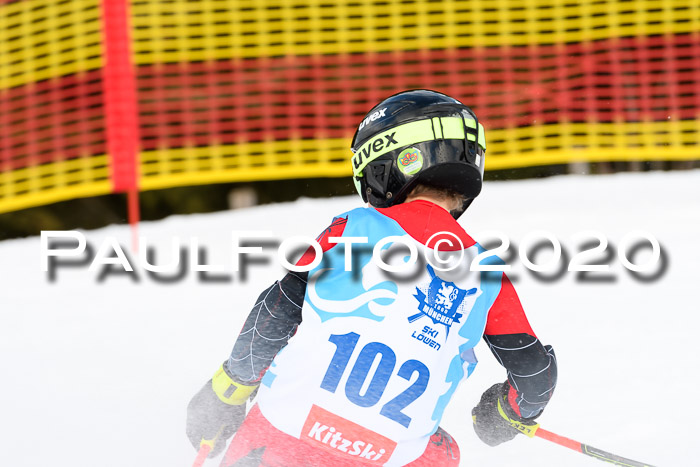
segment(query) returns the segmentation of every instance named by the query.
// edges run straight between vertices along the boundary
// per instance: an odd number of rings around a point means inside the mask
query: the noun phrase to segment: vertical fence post
[[[110,162],[112,189],[113,193],[127,193],[128,220],[132,228],[132,248],[136,251],[137,227],[140,215],[138,197],[139,190],[138,175],[139,134],[135,74],[130,47],[129,0],[101,0],[102,14],[102,35],[104,55],[103,76],[103,89],[106,125],[107,147]]]

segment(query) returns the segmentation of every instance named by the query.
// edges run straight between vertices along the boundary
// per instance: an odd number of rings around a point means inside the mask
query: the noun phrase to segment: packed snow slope
[[[538,180],[487,183],[482,194],[460,221],[471,235],[484,240],[486,231],[500,230],[512,240],[511,251],[531,232],[546,230],[560,240],[569,257],[576,252],[578,233],[594,230],[608,238],[612,281],[580,281],[572,271],[546,283],[525,269],[516,254],[511,260],[515,285],[539,339],[554,346],[559,362],[559,385],[540,423],[544,428],[617,454],[659,466],[699,466],[697,450],[698,334],[700,319],[697,294],[700,283],[700,171],[679,173],[651,173],[585,177],[567,176]],[[250,266],[248,278],[216,283],[202,282],[193,271],[170,284],[151,280],[137,263],[133,274],[109,275],[102,281],[86,266],[58,269],[54,283],[41,269],[39,237],[0,242],[0,406],[0,466],[190,466],[196,454],[185,437],[185,410],[190,397],[208,380],[228,354],[243,321],[261,290],[282,274],[275,264]],[[217,214],[179,216],[140,225],[140,234],[157,249],[156,265],[172,260],[171,243],[176,236],[185,243],[195,236],[207,251],[207,262],[226,264],[231,251],[231,231],[271,230],[280,239],[295,235],[316,236],[335,215],[361,205],[357,196],[271,205]],[[472,430],[470,411],[486,388],[505,379],[505,373],[482,342],[476,349],[480,363],[472,377],[459,387],[441,423],[460,444],[463,466],[596,466],[598,461],[540,439],[518,438],[494,449],[482,444]],[[663,275],[647,282],[634,279],[616,256],[623,235],[640,229],[657,238],[669,263]],[[128,226],[112,226],[84,234],[96,250],[109,235],[126,248],[131,244]],[[647,247],[631,259],[641,264],[652,255]],[[532,259],[544,263],[552,252],[546,249]]]

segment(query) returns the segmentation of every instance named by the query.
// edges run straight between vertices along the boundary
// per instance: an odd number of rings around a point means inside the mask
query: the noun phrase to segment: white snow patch
[[[175,285],[162,285],[144,277],[136,284],[125,276],[111,277],[101,284],[88,269],[59,270],[56,283],[50,283],[40,268],[39,237],[0,242],[0,376],[0,440],[0,466],[190,466],[195,454],[184,434],[185,411],[188,401],[227,356],[246,315],[260,291],[280,275],[273,266],[253,266],[247,283],[202,284],[192,274]],[[554,345],[559,362],[559,386],[541,421],[544,428],[614,453],[656,465],[689,465],[696,462],[694,397],[698,386],[700,309],[695,293],[700,282],[700,171],[599,176],[567,176],[538,180],[486,183],[483,192],[461,221],[473,236],[484,230],[503,230],[515,244],[532,230],[549,230],[572,252],[571,234],[592,229],[604,233],[615,247],[629,230],[647,230],[660,241],[671,262],[664,277],[652,283],[637,282],[613,259],[615,283],[579,283],[572,272],[551,283],[536,281],[530,273],[516,266],[517,288],[532,325],[543,342]],[[292,235],[316,236],[335,215],[360,205],[356,196],[321,200],[302,199],[296,202],[204,215],[177,216],[142,224],[139,232],[155,244],[165,263],[173,235],[185,239],[196,236],[210,249],[210,262],[227,257],[231,230],[272,230],[280,238]],[[472,431],[470,412],[484,390],[506,376],[483,343],[476,348],[480,363],[471,379],[459,388],[441,424],[459,442],[464,466],[602,466],[598,461],[542,440],[522,437],[494,449],[482,444]],[[123,246],[131,242],[128,226],[111,226],[84,234],[96,246],[108,235],[116,236]]]

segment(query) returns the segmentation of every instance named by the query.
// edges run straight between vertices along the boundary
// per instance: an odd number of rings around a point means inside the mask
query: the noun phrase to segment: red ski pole
[[[217,439],[221,433],[223,427],[219,429],[219,430],[213,439],[209,440],[202,438],[198,452],[192,467],[202,467],[209,454],[213,448],[215,444]]]
[[[211,451],[212,445],[207,443],[201,443],[199,450],[195,459],[192,467],[202,467],[210,451]]]
[[[573,450],[598,459],[605,462],[611,463],[614,465],[628,467],[654,467],[648,464],[632,460],[613,454],[607,452],[565,437],[556,434],[538,427],[533,435],[555,443]]]

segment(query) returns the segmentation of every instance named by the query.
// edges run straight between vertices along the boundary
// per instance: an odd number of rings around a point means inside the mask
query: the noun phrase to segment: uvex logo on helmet
[[[358,129],[358,131],[363,130],[361,129],[369,123],[385,116],[385,115],[387,108],[383,108],[379,110],[374,112],[366,117],[361,123]]]
[[[400,143],[395,139],[396,131],[389,134],[380,135],[368,143],[365,143],[359,151],[353,158],[353,163],[356,170],[362,165],[363,159],[367,161],[372,160],[371,156],[373,152],[376,153]]]

